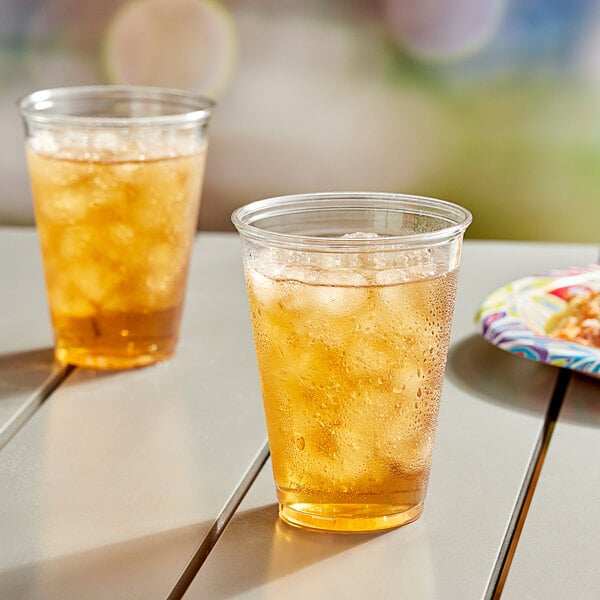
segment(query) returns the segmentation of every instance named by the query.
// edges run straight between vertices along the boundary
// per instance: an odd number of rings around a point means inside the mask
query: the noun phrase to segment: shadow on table
[[[59,600],[69,599],[102,600],[109,598],[145,600],[153,598],[164,598],[168,595],[196,545],[210,527],[210,523],[192,525],[68,555],[27,564],[0,572],[0,599]],[[43,530],[39,530],[37,540],[40,547],[51,547],[53,540],[43,539]],[[35,549],[28,554],[35,555]],[[37,555],[43,550],[37,549]]]
[[[600,379],[598,379],[578,374],[574,374],[569,387],[568,393],[572,395],[568,402],[564,403],[560,415],[561,420],[586,426],[600,428]]]
[[[66,368],[62,368],[54,363],[53,352],[52,348],[39,349],[0,355],[0,449],[4,446],[20,428],[34,413],[48,395],[64,378],[70,371]]]
[[[210,527],[210,523],[202,523],[55,558],[46,559],[5,570],[0,570],[0,598],[36,600],[62,600],[69,598],[100,600],[115,598],[122,600],[146,600],[152,598],[164,598],[168,595],[199,541]],[[206,583],[202,567],[187,596],[191,600],[197,597],[219,600],[234,597],[268,581],[280,578],[367,542],[384,534],[338,535],[297,530],[278,521],[276,504],[238,513],[228,528],[235,534],[217,543],[225,546],[219,554],[226,563],[210,570],[217,578]],[[40,548],[30,550],[29,555],[39,555],[44,547],[51,546],[53,540],[43,539],[43,531],[39,531],[37,541]],[[193,592],[196,581],[201,584],[198,597]],[[234,577],[230,576],[232,560],[236,564]],[[214,558],[209,555],[207,562]]]
[[[42,348],[27,351],[4,354],[0,354],[0,401],[5,397],[14,395],[15,391],[21,389],[32,389],[44,382],[55,367],[53,355],[53,348]]]
[[[454,384],[476,397],[504,408],[541,416],[545,415],[549,398],[556,384],[560,369],[523,358],[502,350],[490,344],[477,335],[473,335],[453,346],[448,354],[447,377]],[[560,416],[565,420],[585,425],[600,426],[600,380],[570,372],[570,378],[567,393],[576,393],[578,410],[564,409]]]
[[[82,383],[104,378],[113,377],[129,371],[143,372],[153,369],[159,369],[170,361],[160,362],[156,364],[127,370],[100,370],[69,366],[65,367],[58,364],[54,359],[54,347],[49,347],[11,353],[0,354],[0,403],[4,397],[13,396],[15,392],[21,389],[31,390],[45,382],[49,375],[56,374],[65,369],[76,369],[78,374],[77,380]]]
[[[210,555],[193,582],[186,598],[192,600],[203,598],[218,600],[241,597],[253,588],[277,581],[319,563],[325,563],[329,559],[341,553],[347,552],[383,536],[387,532],[342,535],[298,529],[282,523],[278,517],[278,508],[276,503],[253,509],[238,512],[227,528],[226,534],[219,542],[214,553]],[[333,587],[338,590],[343,586],[336,575],[333,579],[327,576],[328,568],[324,565],[325,572],[320,573],[314,587],[320,586],[322,597],[336,597],[327,593],[328,587]],[[228,575],[231,563],[235,563],[235,578]],[[305,576],[315,577],[314,573]]]

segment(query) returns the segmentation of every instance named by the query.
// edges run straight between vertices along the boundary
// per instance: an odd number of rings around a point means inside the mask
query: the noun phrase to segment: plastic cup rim
[[[334,250],[354,251],[378,248],[406,246],[431,246],[445,243],[462,236],[472,221],[472,213],[460,205],[431,197],[407,194],[380,192],[332,192],[279,196],[251,202],[234,210],[231,216],[232,223],[242,236],[268,245],[329,251]],[[417,214],[445,219],[449,224],[433,231],[393,235],[381,235],[376,238],[366,236],[349,238],[331,237],[272,231],[253,224],[258,218],[320,210],[361,210],[370,208]],[[329,202],[330,206],[324,206]]]
[[[24,95],[17,100],[17,107],[22,117],[39,125],[58,126],[73,126],[89,128],[108,128],[174,126],[196,125],[209,119],[216,103],[210,98],[180,89],[132,85],[83,85],[41,89]],[[168,100],[181,105],[182,111],[171,114],[146,116],[93,116],[72,115],[65,111],[51,109],[54,102],[68,99],[101,97],[102,96],[114,96],[115,100],[124,100],[155,101]]]

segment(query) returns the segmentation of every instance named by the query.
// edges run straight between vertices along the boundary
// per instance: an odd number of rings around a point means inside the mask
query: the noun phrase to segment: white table
[[[0,228],[0,413],[0,449],[9,440],[65,375],[67,370],[53,365],[52,334],[45,304],[45,291],[41,261],[35,239],[30,230]]]
[[[560,370],[509,355],[483,342],[476,334],[472,317],[484,296],[507,281],[535,272],[598,261],[598,249],[592,246],[474,242],[465,244],[450,355],[430,484],[424,516],[411,525],[379,535],[337,535],[300,531],[279,523],[265,442],[266,438],[237,235],[200,233],[195,247],[179,350],[175,359],[151,368],[117,373],[56,369],[51,363],[51,342],[36,237],[32,230],[0,229],[0,276],[6,287],[0,297],[0,442],[0,536],[0,598],[57,599],[250,598],[428,598],[489,598],[507,571],[506,597],[552,598],[544,590],[558,591],[547,578],[575,576],[575,560],[546,574],[520,559],[520,550],[551,536],[556,510],[572,519],[575,500],[557,506],[553,480],[573,476],[572,486],[600,486],[600,476],[589,459],[579,478],[561,468],[559,427],[555,431],[513,563],[501,569],[545,431],[547,413]],[[598,423],[586,426],[586,437],[568,430],[583,425],[566,420],[564,446],[581,459],[598,440]],[[572,400],[594,410],[600,386],[596,381],[571,376],[564,413]],[[558,472],[545,487],[544,478],[556,442]],[[561,545],[547,546],[547,560],[558,562]],[[593,492],[584,498],[585,508],[598,514]],[[578,539],[565,521],[564,538],[577,545]],[[598,588],[597,576],[588,583]]]
[[[516,600],[576,598],[580,600],[597,600],[600,595],[600,381],[577,376],[569,386],[549,446],[512,565],[505,584],[503,598]]]

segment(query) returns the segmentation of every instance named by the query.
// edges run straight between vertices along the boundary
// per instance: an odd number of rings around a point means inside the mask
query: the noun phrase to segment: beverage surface
[[[296,251],[271,250],[247,265],[248,288],[274,472],[280,502],[298,511],[335,519],[338,525],[355,516],[378,517],[419,507],[424,499],[436,426],[458,271],[446,273],[443,265],[436,265],[427,249],[402,252],[310,256]]]
[[[38,153],[29,148],[27,153],[38,229],[42,248],[49,300],[57,342],[57,355],[64,363],[74,358],[64,349],[73,348],[80,355],[110,353],[123,356],[105,367],[117,366],[133,355],[160,353],[173,346],[177,336],[190,250],[197,222],[204,165],[204,152],[149,160],[116,160],[109,151],[102,153],[101,160],[95,161],[73,152],[56,157]]]

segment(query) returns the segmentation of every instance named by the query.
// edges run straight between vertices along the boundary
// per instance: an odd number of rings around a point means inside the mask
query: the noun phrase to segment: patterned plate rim
[[[475,318],[480,333],[486,341],[513,354],[532,360],[559,367],[571,369],[585,374],[600,378],[600,349],[558,339],[546,334],[535,325],[531,315],[539,320],[560,311],[566,304],[564,292],[570,288],[583,287],[596,290],[600,289],[600,263],[581,267],[550,271],[544,274],[525,277],[504,285],[488,295],[480,306]]]

